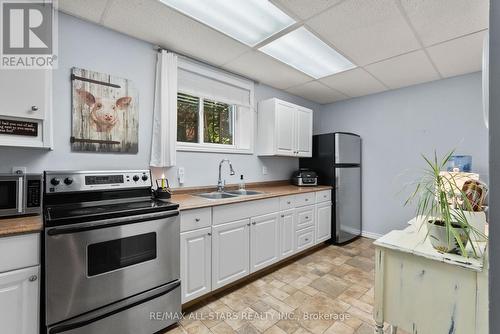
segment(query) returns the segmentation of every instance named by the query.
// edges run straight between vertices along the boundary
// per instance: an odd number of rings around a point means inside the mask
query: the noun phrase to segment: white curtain
[[[168,167],[175,166],[176,162],[177,121],[177,94],[178,88],[177,56],[164,50],[157,55],[154,107],[153,130],[150,167]]]

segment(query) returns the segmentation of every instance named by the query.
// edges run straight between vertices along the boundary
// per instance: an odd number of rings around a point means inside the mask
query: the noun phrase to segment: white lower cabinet
[[[250,218],[241,220],[212,227],[212,289],[214,290],[243,277],[249,275],[249,240]]]
[[[182,302],[185,303],[211,291],[211,269],[212,265],[211,252],[212,241],[211,234],[212,227],[208,227],[197,230],[181,233],[180,239],[181,243],[181,270]]]
[[[280,254],[281,258],[285,258],[294,254],[295,250],[295,209],[283,211],[280,214]]]
[[[6,272],[0,274],[0,332],[3,334],[39,334],[39,284],[40,266],[34,266],[27,268]]]
[[[317,195],[313,192],[218,206],[208,208],[188,210],[181,212],[181,269],[182,303],[188,302],[269,266],[296,253],[307,249],[323,241],[330,239],[331,233],[331,204],[328,191]]]
[[[280,227],[279,212],[258,217],[251,218],[250,241],[250,271],[254,272],[264,268],[278,261],[280,257]]]
[[[317,244],[324,241],[331,239],[331,222],[332,206],[331,202],[324,202],[322,203],[316,204],[316,224],[315,239],[316,237],[315,243]]]

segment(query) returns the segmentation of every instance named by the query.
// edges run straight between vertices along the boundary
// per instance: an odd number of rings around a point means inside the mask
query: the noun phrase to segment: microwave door
[[[0,177],[0,216],[4,216],[17,215],[23,213],[23,177]]]

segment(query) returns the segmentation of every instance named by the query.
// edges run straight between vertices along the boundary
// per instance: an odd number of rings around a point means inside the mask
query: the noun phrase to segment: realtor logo
[[[56,64],[57,37],[56,33],[57,27],[57,14],[55,1],[42,1],[0,0],[1,8],[0,15],[2,23],[1,26],[1,58],[0,67],[4,69],[50,69],[55,68]]]

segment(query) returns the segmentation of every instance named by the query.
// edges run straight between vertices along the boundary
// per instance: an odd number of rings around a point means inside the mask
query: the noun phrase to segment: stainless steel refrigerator
[[[309,158],[300,158],[300,168],[309,168],[317,172],[319,184],[333,186],[332,195],[333,202],[332,219],[332,237],[331,242],[337,244],[343,244],[351,241],[361,235],[362,218],[361,209],[361,139],[359,135],[348,133],[338,132],[313,136],[313,157]]]

